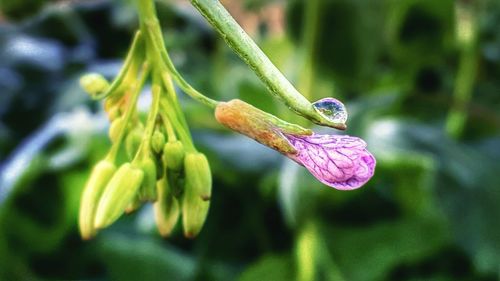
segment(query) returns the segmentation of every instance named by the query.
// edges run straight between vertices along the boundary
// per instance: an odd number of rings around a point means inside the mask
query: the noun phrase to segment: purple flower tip
[[[376,163],[374,156],[366,149],[366,143],[360,138],[342,135],[319,135],[317,134],[306,136],[293,135],[285,134],[285,136],[298,152],[287,156],[307,168],[318,180],[327,185],[340,190],[351,190],[359,188],[364,184],[373,176]]]

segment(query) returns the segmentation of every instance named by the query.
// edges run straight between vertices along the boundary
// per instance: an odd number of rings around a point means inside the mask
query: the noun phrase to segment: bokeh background
[[[122,219],[87,243],[80,240],[76,223],[80,193],[92,166],[110,148],[106,132],[108,125],[100,104],[91,100],[78,86],[79,75],[93,70],[111,79],[118,71],[137,25],[136,12],[131,1],[82,1],[0,0],[0,280],[301,280],[499,280],[500,261],[500,0],[343,0],[273,1],[251,0],[223,1],[224,5],[266,53],[307,98],[313,101],[330,95],[345,101],[350,115],[347,134],[363,137],[378,161],[375,177],[363,188],[348,192],[337,191],[319,183],[303,168],[267,148],[221,127],[214,120],[212,111],[179,94],[197,145],[208,156],[213,170],[214,187],[210,214],[203,230],[196,240],[183,239],[180,226],[170,239],[162,239],[156,231],[150,206]],[[187,80],[208,96],[222,100],[239,98],[286,120],[311,126],[272,98],[260,81],[186,1],[157,1],[166,44],[176,65]],[[320,132],[335,133],[333,129],[313,128]],[[147,109],[147,95],[140,103]]]

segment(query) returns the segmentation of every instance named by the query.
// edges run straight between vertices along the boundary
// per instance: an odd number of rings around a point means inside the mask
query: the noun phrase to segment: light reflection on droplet
[[[347,111],[343,103],[338,100],[334,98],[324,98],[317,101],[312,104],[315,109],[324,117],[330,121],[336,123],[345,124],[346,120],[347,122],[348,115]]]

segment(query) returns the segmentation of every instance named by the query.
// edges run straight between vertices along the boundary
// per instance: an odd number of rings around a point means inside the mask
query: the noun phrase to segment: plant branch
[[[222,36],[228,45],[232,48],[266,85],[273,95],[285,103],[293,111],[317,124],[342,129],[344,128],[344,124],[338,124],[326,119],[317,112],[309,101],[295,89],[295,88],[284,76],[242,28],[238,24],[226,10],[220,2],[216,0],[190,0],[193,5]]]

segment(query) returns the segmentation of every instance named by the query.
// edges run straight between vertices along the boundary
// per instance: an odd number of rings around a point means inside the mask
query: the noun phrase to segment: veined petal
[[[284,135],[298,152],[294,154],[288,154],[287,156],[307,168],[318,180],[327,185],[340,190],[350,190],[359,188],[364,184],[373,176],[376,163],[376,161],[372,154],[366,148],[366,143],[361,139],[356,137],[335,135],[320,135],[316,134],[307,136],[284,134]]]

